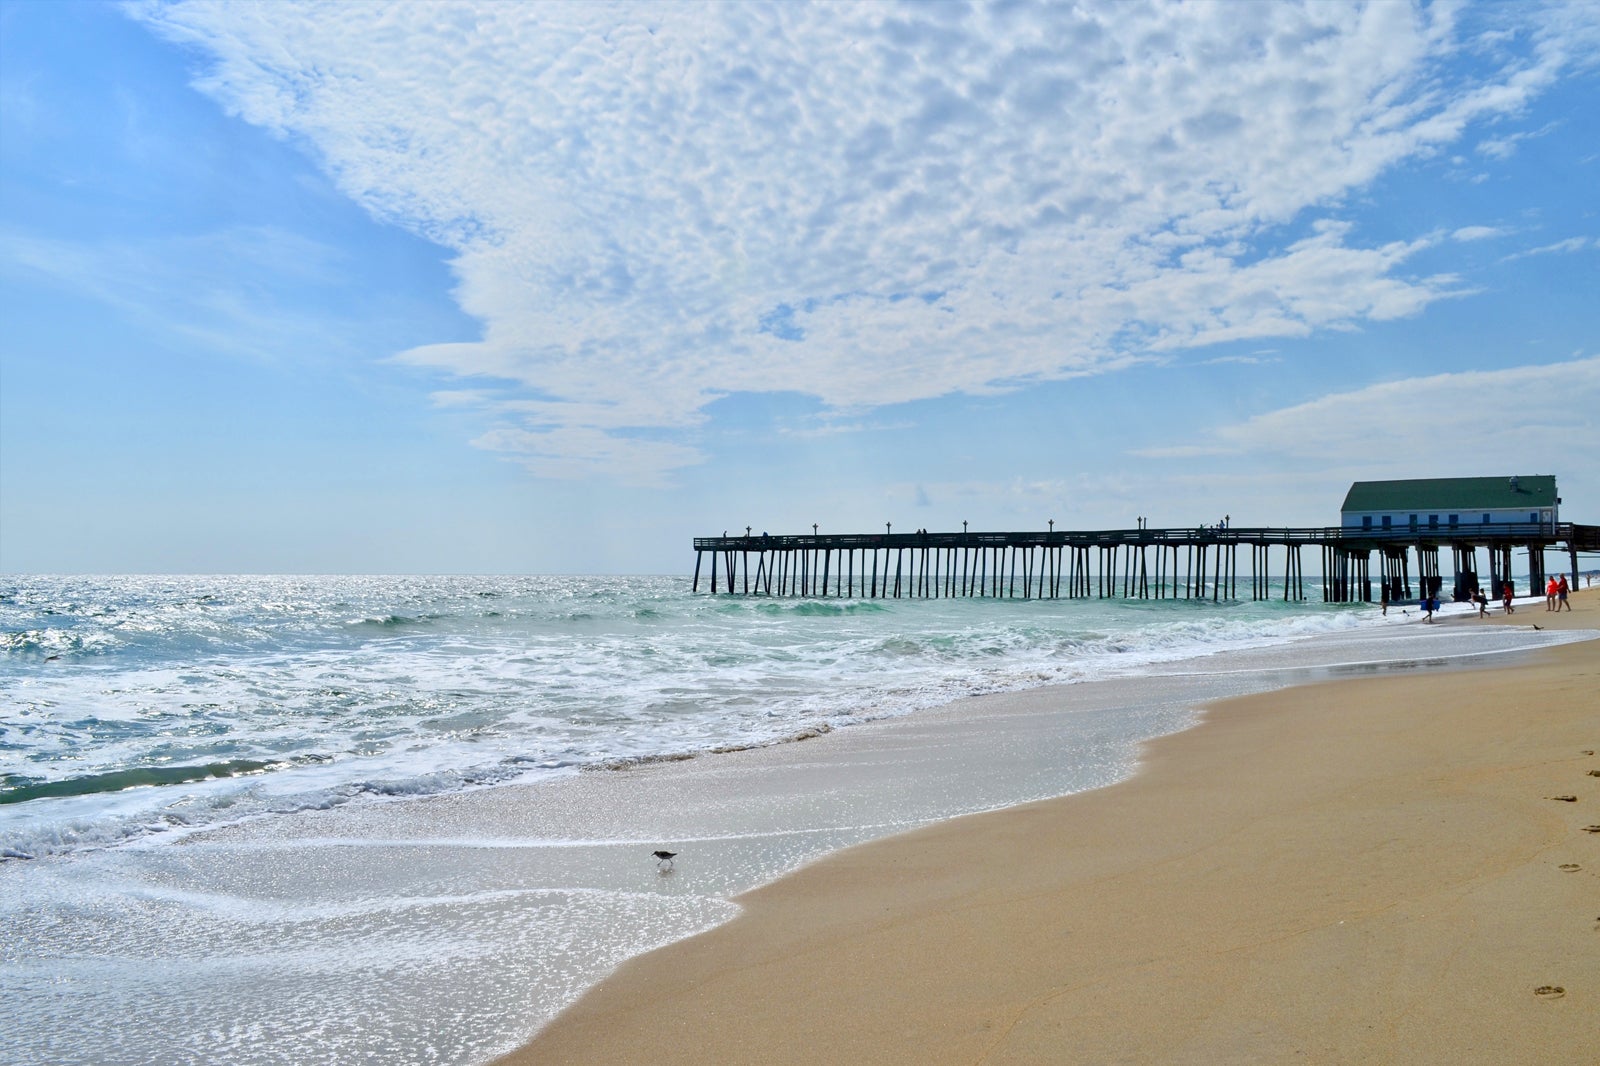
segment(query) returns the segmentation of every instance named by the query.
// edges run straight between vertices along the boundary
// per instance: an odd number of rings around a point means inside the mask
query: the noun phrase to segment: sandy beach
[[[1333,681],[1215,704],[1199,727],[1149,743],[1138,775],[1106,789],[950,821],[841,852],[738,898],[744,913],[723,927],[630,961],[502,1063],[689,1062],[761,1063],[1262,1062],[1540,1063],[1585,1061],[1600,1017],[1600,740],[1600,641],[1556,647],[1519,666]],[[1559,616],[1529,604],[1510,617],[1449,619],[1444,625],[1508,624],[1600,630],[1600,594],[1582,591]]]

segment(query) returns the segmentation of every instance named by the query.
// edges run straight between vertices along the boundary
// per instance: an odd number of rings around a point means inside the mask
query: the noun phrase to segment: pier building
[[[1454,529],[1463,525],[1558,524],[1560,503],[1554,475],[1428,479],[1354,482],[1341,508],[1341,524],[1346,528],[1390,530],[1400,526],[1414,533],[1424,526],[1436,531],[1441,525]]]
[[[1571,583],[1577,586],[1580,553],[1600,553],[1600,526],[1560,522],[1554,476],[1355,483],[1347,494],[1339,525],[1322,527],[1201,527],[1068,530],[968,531],[894,533],[891,523],[880,533],[775,535],[752,533],[695,538],[694,592],[706,581],[711,593],[788,597],[895,598],[983,597],[1006,598],[1200,598],[1232,601],[1246,589],[1251,599],[1304,600],[1318,585],[1325,602],[1400,601],[1427,594],[1465,600],[1478,588],[1497,599],[1512,576],[1514,552],[1524,559],[1534,589],[1544,584],[1546,551],[1560,552],[1570,563]],[[1308,582],[1302,556],[1312,547],[1320,552],[1320,571]]]

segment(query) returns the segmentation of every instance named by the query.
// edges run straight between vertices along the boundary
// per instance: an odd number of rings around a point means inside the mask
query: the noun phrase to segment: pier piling
[[[1373,601],[1372,552],[1379,553],[1378,587],[1391,603],[1442,591],[1441,549],[1451,551],[1452,596],[1463,600],[1481,585],[1477,549],[1487,550],[1489,593],[1498,599],[1512,570],[1513,553],[1525,553],[1535,589],[1545,582],[1544,551],[1565,551],[1576,583],[1579,552],[1600,551],[1600,527],[1569,524],[1510,524],[1382,531],[1344,527],[1226,528],[989,532],[767,536],[696,537],[692,591],[699,592],[708,552],[710,594],[889,599],[984,598],[1032,600],[1090,598],[1235,600],[1239,597],[1241,544],[1249,545],[1250,599],[1305,600],[1304,547],[1320,549],[1323,599],[1330,603]],[[1273,577],[1274,548],[1284,550],[1281,579]],[[1420,590],[1410,581],[1413,558]]]

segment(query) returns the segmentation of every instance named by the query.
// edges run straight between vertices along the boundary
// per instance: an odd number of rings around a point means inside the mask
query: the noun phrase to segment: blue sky
[[[1600,6],[1579,4],[799,5],[3,3],[0,19],[0,569],[9,572],[686,572],[692,536],[735,529],[1014,528],[1155,525],[1332,523],[1351,479],[1556,473],[1570,520],[1600,522],[1600,64]]]

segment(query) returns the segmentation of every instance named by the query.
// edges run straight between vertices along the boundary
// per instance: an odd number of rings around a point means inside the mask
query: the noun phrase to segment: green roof
[[[1555,476],[1551,475],[1453,478],[1358,482],[1352,485],[1341,508],[1341,512],[1395,512],[1413,510],[1449,511],[1472,511],[1553,507],[1557,500]]]

